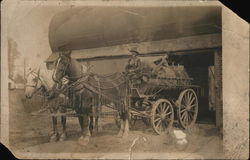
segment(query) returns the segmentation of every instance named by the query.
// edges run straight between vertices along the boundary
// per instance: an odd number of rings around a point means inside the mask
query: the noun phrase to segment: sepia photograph
[[[4,12],[1,25],[1,82],[1,140],[17,158],[70,159],[80,158],[97,159],[248,159],[249,149],[249,75],[248,71],[249,49],[244,49],[249,39],[249,23],[229,20],[234,16],[238,18],[217,2],[191,3],[137,2],[119,2],[101,1],[99,3],[76,1],[18,1],[6,3],[1,6]],[[234,52],[238,50],[239,55],[235,57]],[[230,44],[235,39],[239,42]],[[242,32],[236,35],[236,31]]]

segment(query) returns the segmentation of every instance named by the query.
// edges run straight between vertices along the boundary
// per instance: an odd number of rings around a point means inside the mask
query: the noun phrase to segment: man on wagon
[[[131,52],[132,56],[128,61],[128,62],[125,68],[126,74],[130,81],[131,79],[132,83],[136,83],[139,84],[140,82],[140,73],[142,69],[142,66],[140,58],[138,58],[139,52],[135,49],[130,49],[132,50],[128,50]]]
[[[168,54],[164,55],[164,56],[160,58],[155,61],[154,62],[155,65],[160,66],[169,66],[169,62],[170,60]]]
[[[132,50],[128,50],[131,52],[132,56],[128,61],[128,63],[125,69],[126,69],[127,72],[134,72],[139,69],[140,69],[141,65],[141,61],[138,57],[139,53],[137,50],[133,49],[130,49]]]

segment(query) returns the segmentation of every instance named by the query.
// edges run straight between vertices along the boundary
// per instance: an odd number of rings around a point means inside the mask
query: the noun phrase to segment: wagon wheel
[[[198,111],[198,100],[196,94],[193,89],[187,89],[183,91],[182,91],[178,99],[177,104],[178,109],[177,110],[177,114],[180,125],[185,129],[189,127],[190,126],[195,123],[197,117]]]
[[[151,123],[154,130],[157,134],[161,135],[167,132],[168,132],[174,121],[174,110],[171,104],[168,100],[164,99],[158,99],[153,105],[153,107],[151,113]]]

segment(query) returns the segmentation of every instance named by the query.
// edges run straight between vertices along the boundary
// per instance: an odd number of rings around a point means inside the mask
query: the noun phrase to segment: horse
[[[53,80],[58,84],[64,76],[68,76],[70,83],[69,85],[72,85],[72,89],[77,91],[78,87],[78,98],[75,98],[76,103],[75,104],[75,108],[78,108],[77,112],[82,115],[83,120],[82,125],[82,130],[83,128],[82,134],[79,140],[82,140],[82,143],[88,143],[90,139],[89,129],[88,124],[89,126],[89,118],[91,109],[94,105],[103,106],[101,105],[115,104],[116,108],[119,112],[121,120],[121,124],[120,129],[118,135],[120,137],[128,137],[129,125],[128,121],[129,113],[128,108],[126,96],[127,85],[126,84],[125,76],[118,74],[122,82],[118,84],[112,84],[111,80],[108,79],[103,76],[99,75],[89,72],[82,74],[81,69],[81,64],[75,59],[71,58],[71,51],[64,51],[59,53],[59,55],[55,62],[55,67],[54,72],[52,76]],[[105,83],[110,86],[103,87],[105,86],[100,85],[101,82]],[[113,81],[118,78],[113,75]],[[78,99],[83,99],[82,101]]]
[[[45,65],[41,65],[37,70],[30,70],[26,76],[25,93],[27,99],[29,99],[33,97],[33,95],[40,91],[46,99],[46,105],[50,111],[50,113],[54,114],[58,112],[59,109],[61,113],[62,112],[65,112],[65,108],[63,107],[64,99],[64,95],[54,95],[54,97],[50,95],[53,87],[54,86],[54,82],[51,77],[52,77],[53,71],[50,71],[44,68],[47,67]],[[50,137],[50,141],[53,142],[57,141],[59,137],[59,141],[64,141],[66,138],[66,116],[62,115],[61,117],[62,131],[60,138],[57,127],[57,116],[52,116],[52,122],[53,132],[51,136]],[[45,66],[46,67],[43,67],[41,66]]]

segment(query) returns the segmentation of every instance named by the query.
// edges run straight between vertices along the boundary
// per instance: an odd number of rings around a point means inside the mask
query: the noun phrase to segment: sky
[[[26,69],[31,68],[36,68],[40,66],[48,57],[52,52],[49,44],[48,33],[49,25],[51,20],[54,15],[64,9],[66,7],[59,7],[47,6],[36,4],[28,4],[13,4],[9,10],[8,19],[9,20],[8,27],[8,37],[14,40],[17,44],[17,50],[22,54],[19,58],[14,61],[16,66],[14,70],[14,74],[17,73],[23,72],[24,58],[26,62]]]

